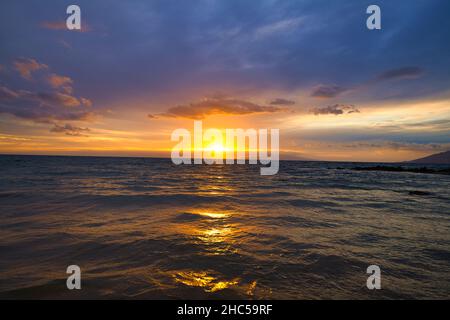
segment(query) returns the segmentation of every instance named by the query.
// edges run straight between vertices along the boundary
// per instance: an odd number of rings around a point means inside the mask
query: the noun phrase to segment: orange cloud
[[[45,22],[41,22],[40,26],[47,29],[54,30],[67,30],[66,22],[64,21],[43,21]]]
[[[168,109],[167,112],[155,115],[149,114],[148,118],[164,117],[181,118],[198,119],[202,119],[208,116],[221,114],[226,115],[240,115],[260,113],[272,113],[286,111],[285,108],[274,106],[266,106],[239,99],[220,96],[221,97],[205,98],[198,102],[191,103],[187,105],[182,105],[174,107]]]
[[[82,104],[83,105],[87,107],[91,107],[92,105],[92,101],[86,98],[81,97],[80,100],[80,101]]]
[[[70,77],[62,76],[56,74],[52,74],[47,77],[47,82],[54,88],[61,88],[67,93],[72,93],[72,87],[73,81]]]
[[[41,27],[52,30],[67,30],[66,22],[64,21],[45,21],[41,23]]]
[[[14,62],[14,66],[15,68],[24,79],[31,80],[32,78],[32,73],[39,70],[44,69],[48,69],[48,67],[46,64],[42,64],[38,62],[34,59],[30,59],[20,58]]]
[[[59,93],[39,93],[37,94],[31,96],[31,97],[50,103],[67,107],[76,107],[80,105],[80,101],[75,97],[67,94]]]
[[[68,29],[65,21],[44,21],[40,23],[40,26],[43,28],[51,30],[70,30]],[[91,30],[90,26],[85,23],[82,23],[81,28],[81,30],[74,29],[69,31],[72,31],[87,32]]]
[[[93,104],[86,98],[78,98],[68,94],[53,92],[34,92],[23,90],[13,90],[2,86],[0,89],[0,102],[9,102],[7,103],[0,103],[0,114],[4,113],[13,115],[19,118],[32,120],[41,123],[51,123],[56,120],[91,121],[95,115],[91,110],[85,109]]]
[[[53,128],[49,130],[51,131],[49,132],[60,133],[64,133],[65,135],[74,136],[87,136],[83,133],[89,132],[90,130],[89,128],[85,128],[74,126],[70,124],[66,123],[65,125],[61,125],[55,124]]]

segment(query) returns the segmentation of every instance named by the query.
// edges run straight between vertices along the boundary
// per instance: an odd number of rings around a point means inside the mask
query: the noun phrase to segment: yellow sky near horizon
[[[396,142],[389,139],[387,134],[395,136],[414,137],[414,133],[421,134],[445,132],[446,128],[439,125],[450,113],[450,102],[446,99],[441,100],[423,101],[406,104],[389,103],[382,106],[370,105],[360,107],[361,112],[341,115],[316,115],[306,112],[291,112],[272,114],[268,113],[244,115],[223,115],[219,114],[206,117],[203,121],[204,128],[232,129],[239,128],[247,129],[280,128],[280,148],[281,158],[288,159],[304,158],[318,160],[357,161],[401,161],[414,159],[442,151],[439,146],[428,144]],[[0,124],[9,126],[13,133],[0,134],[0,153],[9,154],[99,155],[114,156],[170,156],[170,151],[176,143],[171,141],[170,136],[173,130],[181,127],[193,131],[193,119],[167,118],[149,119],[139,111],[122,117],[120,113],[115,113],[113,117],[103,117],[91,123],[79,123],[80,127],[89,126],[89,131],[81,132],[79,136],[62,135],[49,132],[47,124],[38,124],[8,116],[1,118]],[[340,136],[339,141],[333,139],[333,135]],[[376,138],[386,134],[386,139]]]

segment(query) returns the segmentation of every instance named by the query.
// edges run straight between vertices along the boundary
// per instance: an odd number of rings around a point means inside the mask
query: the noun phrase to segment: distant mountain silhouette
[[[435,154],[422,158],[410,161],[408,161],[409,163],[426,164],[450,164],[450,151],[449,151],[444,152]]]

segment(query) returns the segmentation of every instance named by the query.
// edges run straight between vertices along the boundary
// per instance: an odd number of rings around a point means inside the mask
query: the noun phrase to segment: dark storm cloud
[[[229,115],[241,115],[261,113],[272,113],[285,111],[286,109],[274,106],[266,106],[243,100],[226,97],[215,97],[211,98],[205,98],[200,101],[191,103],[187,105],[181,105],[170,108],[164,113],[153,115],[151,114],[147,115],[151,118],[160,117],[187,118],[194,119],[202,119],[208,116],[220,114]]]
[[[360,111],[353,105],[352,105],[335,104],[335,105],[323,107],[317,107],[312,109],[310,113],[314,113],[314,115],[325,115],[329,114],[338,115],[354,113],[359,113]]]

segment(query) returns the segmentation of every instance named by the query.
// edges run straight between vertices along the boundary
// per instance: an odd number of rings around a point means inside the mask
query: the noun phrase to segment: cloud
[[[67,124],[63,125],[54,124],[54,127],[50,129],[50,132],[59,133],[64,133],[65,135],[74,136],[86,136],[85,134],[86,132],[90,132],[90,128],[85,128],[74,126],[70,124],[66,123]]]
[[[73,80],[69,77],[60,75],[53,73],[50,74],[46,73],[44,78],[52,90],[48,91],[17,90],[4,86],[0,86],[0,113],[9,114],[19,118],[33,121],[39,123],[48,123],[55,124],[55,121],[92,121],[96,115],[90,108],[92,105],[92,101],[86,98],[72,95],[72,88]],[[20,58],[14,62],[15,69],[20,73],[23,78],[30,80],[33,72],[42,69],[51,69],[46,65],[40,63],[33,59]],[[63,92],[55,91],[61,88]]]
[[[382,124],[376,124],[376,127],[381,128],[388,130],[400,131],[409,130],[426,129],[430,131],[446,131],[450,130],[450,119],[438,119],[434,120],[427,120],[419,122],[407,123],[401,123],[389,122],[386,124],[380,123]]]
[[[13,115],[19,118],[30,120],[41,123],[51,123],[56,120],[91,121],[95,115],[91,110],[87,109],[89,100],[84,98],[79,99],[71,95],[55,92],[34,92],[23,90],[19,90],[15,91],[6,87],[0,87],[0,113],[5,113]],[[84,102],[80,99],[87,100]]]
[[[81,97],[80,100],[80,101],[82,104],[83,105],[87,107],[92,107],[92,101],[86,98]]]
[[[69,30],[65,21],[44,21],[40,23],[40,27],[46,29],[58,31],[61,30]],[[87,32],[91,30],[91,27],[89,26],[84,22],[81,25],[81,30],[75,29],[69,31]]]
[[[412,79],[416,79],[420,77],[424,73],[422,69],[418,67],[403,67],[401,68],[393,69],[386,71],[382,73],[376,77],[376,80],[380,81],[395,80]]]
[[[39,109],[34,106],[24,106],[20,108],[15,107],[10,105],[0,104],[0,113],[5,113],[10,114],[18,118],[27,120],[31,120],[37,123],[52,123],[56,120],[61,121],[91,121],[95,118],[96,114],[92,112],[84,110],[67,111],[67,110],[60,111],[52,107],[50,107]]]
[[[432,120],[420,122],[412,123],[406,125],[409,127],[413,127],[411,128],[420,127],[432,127],[441,129],[445,129],[449,130],[450,128],[450,119],[439,119],[437,120]]]
[[[31,140],[31,139],[23,137],[13,135],[5,134],[0,134],[0,143],[11,143],[15,144]]]
[[[40,23],[40,26],[43,28],[53,30],[67,30],[67,26],[65,21],[44,21]]]
[[[13,100],[14,99],[18,97],[18,94],[12,90],[9,89],[9,88],[2,86],[0,86],[0,102],[3,101]]]
[[[56,88],[61,88],[67,93],[72,93],[72,87],[73,81],[70,77],[62,76],[52,73],[54,74],[50,74],[47,78],[47,81],[50,85],[51,87]]]
[[[15,68],[24,79],[31,80],[32,78],[32,73],[39,70],[43,69],[47,69],[48,67],[47,65],[39,63],[34,59],[30,59],[20,58],[14,62],[14,66]]]
[[[331,150],[335,149],[350,150],[382,149],[402,150],[417,151],[423,151],[438,152],[450,150],[450,143],[420,143],[386,140],[357,140],[348,142],[332,141],[304,141],[300,140],[295,145],[304,149],[314,149]]]
[[[71,111],[65,111],[59,112],[52,108],[40,109],[36,109],[32,107],[24,107],[20,109],[6,105],[0,104],[0,113],[5,113],[10,114],[18,118],[29,120],[33,121],[37,123],[52,123],[57,120],[58,121],[91,121],[95,118],[96,114],[95,113],[83,110]]]
[[[359,141],[339,143],[333,142],[335,143],[324,145],[327,147],[332,147],[337,145],[342,148],[351,149],[363,149],[367,148],[384,149],[404,150],[419,151],[444,151],[449,150],[450,144],[446,143],[427,143],[423,144],[417,143],[405,142],[391,141],[375,140],[373,141]]]
[[[71,95],[55,92],[38,92],[20,91],[20,96],[24,99],[38,102],[44,105],[51,105],[69,107],[76,107],[80,106],[81,102],[75,97]]]
[[[198,102],[191,103],[187,105],[182,105],[170,108],[167,112],[155,115],[149,114],[148,118],[165,117],[179,118],[202,119],[211,115],[223,114],[226,115],[240,115],[260,113],[268,113],[281,112],[287,110],[284,108],[273,106],[265,106],[243,100],[225,97],[221,97],[205,98]]]
[[[332,98],[336,97],[345,92],[349,90],[348,89],[337,85],[319,85],[312,90],[311,96],[315,97],[324,98]]]
[[[256,39],[260,39],[277,34],[291,31],[298,27],[303,22],[304,18],[302,17],[298,17],[294,18],[289,18],[272,23],[262,26],[256,29],[255,34]]]
[[[384,72],[380,74],[374,78],[365,82],[365,83],[356,85],[350,88],[346,88],[338,85],[333,84],[329,85],[319,85],[314,88],[311,93],[311,97],[326,98],[334,98],[339,96],[351,90],[357,90],[362,88],[366,86],[374,85],[380,82],[388,81],[393,80],[403,80],[414,79],[418,78],[423,74],[423,70],[418,67],[403,67],[401,68],[391,69]]]
[[[269,103],[272,105],[293,105],[297,102],[294,101],[282,98],[276,98]]]
[[[354,113],[359,113],[360,111],[353,105],[352,105],[335,104],[335,105],[324,107],[317,107],[312,109],[311,112],[315,115],[322,115],[331,114],[338,115]]]

